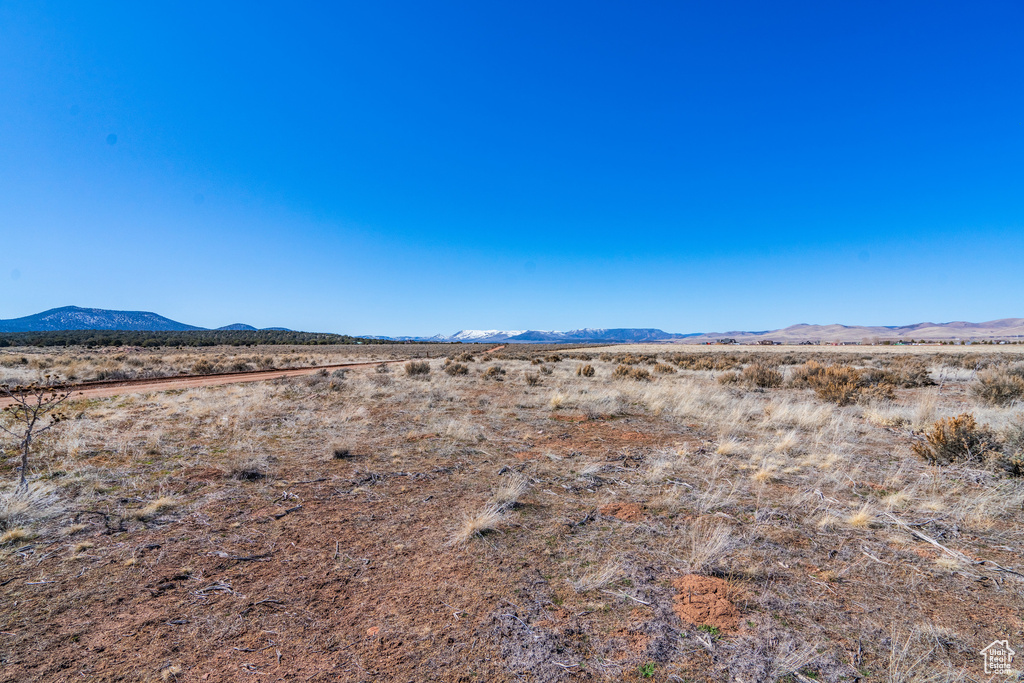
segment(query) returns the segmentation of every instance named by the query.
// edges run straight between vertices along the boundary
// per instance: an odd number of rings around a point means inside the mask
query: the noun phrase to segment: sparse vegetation
[[[20,456],[19,478],[22,487],[26,487],[29,457],[34,441],[60,423],[64,415],[58,410],[70,396],[70,392],[54,379],[47,375],[42,383],[11,386],[7,384],[0,385],[0,397],[6,397],[8,402],[0,415],[0,431],[16,440]]]
[[[485,354],[476,347],[450,346],[443,353],[408,344],[405,356],[366,349],[0,349],[0,373],[23,382],[49,372],[167,374],[207,361],[213,368],[327,366],[339,358],[371,360],[337,378],[333,368],[296,378],[176,391],[67,400],[63,425],[37,438],[25,488],[17,484],[18,457],[0,459],[0,599],[18,608],[0,611],[0,631],[49,644],[33,650],[12,635],[0,643],[4,672],[13,680],[32,680],[38,671],[72,671],[81,647],[103,643],[104,675],[186,680],[201,671],[221,681],[265,672],[286,675],[313,660],[340,675],[420,680],[425,660],[438,678],[567,680],[583,672],[594,680],[816,680],[932,680],[977,669],[976,653],[997,636],[978,627],[977,614],[1018,614],[1024,607],[1014,576],[1024,538],[1024,480],[1016,477],[1024,450],[1024,412],[1018,402],[993,403],[972,391],[980,370],[1012,369],[1016,355],[957,351],[696,349],[662,346],[584,350],[521,346]],[[849,398],[831,401],[812,392],[828,376],[852,379]],[[432,365],[435,376],[376,371],[383,359]],[[905,631],[887,642],[894,603]],[[194,633],[188,647],[169,654],[168,639]]]

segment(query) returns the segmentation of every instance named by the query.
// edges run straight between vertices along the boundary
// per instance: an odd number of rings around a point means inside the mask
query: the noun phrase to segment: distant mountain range
[[[1024,339],[1024,318],[1005,318],[986,322],[976,323],[960,321],[941,323],[926,322],[903,326],[849,326],[837,324],[823,325],[799,324],[776,330],[752,332],[742,331],[698,334],[687,338],[687,343],[698,343],[715,342],[729,337],[739,343],[754,343],[761,340],[769,340],[786,343],[815,342],[856,342],[880,340],[903,341],[911,340],[928,341],[963,340]]]
[[[982,323],[963,322],[937,323],[927,322],[904,326],[861,326],[800,324],[776,330],[678,334],[651,328],[590,328],[567,331],[509,330],[462,330],[451,335],[385,337],[368,335],[363,338],[450,343],[645,343],[700,344],[731,339],[738,343],[754,343],[767,340],[785,343],[816,342],[855,342],[879,340],[904,341],[911,339],[926,341],[951,340],[1024,339],[1024,318],[1006,318]],[[0,333],[75,330],[189,331],[207,329],[178,322],[151,312],[110,310],[69,306],[15,319],[0,320]],[[224,330],[257,331],[255,327],[240,322],[215,329]],[[282,327],[271,327],[264,330],[291,331]]]
[[[419,341],[440,342],[515,343],[614,343],[631,342],[636,343],[665,342],[681,340],[693,335],[667,333],[659,329],[645,328],[635,328],[593,329],[589,328],[563,332],[559,331],[513,330],[463,330],[451,335],[438,334],[430,337],[408,338],[399,338]]]
[[[441,334],[429,337],[394,337],[395,340],[442,342],[517,343],[648,343],[699,344],[714,343],[729,339],[741,344],[768,340],[783,343],[819,342],[906,341],[910,339],[924,341],[955,340],[1024,339],[1024,318],[1008,318],[980,323],[974,323],[959,321],[939,324],[927,322],[904,326],[861,326],[800,324],[776,330],[677,334],[651,328],[580,329],[566,332],[523,330],[463,330],[451,335]]]
[[[0,320],[0,332],[12,333],[21,332],[79,330],[179,331],[201,330],[208,329],[178,322],[151,312],[135,311],[122,311],[68,306],[48,310],[37,314],[14,319]],[[220,330],[241,330],[256,331],[256,327],[239,323],[215,329]],[[263,329],[278,330],[288,330],[276,327]]]

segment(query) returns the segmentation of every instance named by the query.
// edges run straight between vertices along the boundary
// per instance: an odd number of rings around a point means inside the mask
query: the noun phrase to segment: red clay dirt
[[[607,516],[611,516],[621,520],[634,523],[642,521],[644,516],[642,508],[636,504],[630,503],[620,503],[616,502],[601,506],[598,511],[602,514]]]
[[[142,393],[158,391],[179,390],[236,383],[254,382],[308,375],[325,370],[329,371],[339,369],[373,366],[406,362],[405,359],[396,360],[346,363],[311,367],[231,373],[221,373],[205,375],[191,375],[105,382],[89,382],[70,386],[73,400],[88,398],[108,397],[129,393]],[[0,397],[0,409],[15,402],[11,399],[6,397]]]
[[[724,633],[734,632],[738,624],[739,614],[735,605],[729,598],[729,585],[723,580],[718,578],[689,574],[673,581],[677,594],[673,599],[673,610],[684,622],[699,626],[708,626],[713,627]]]

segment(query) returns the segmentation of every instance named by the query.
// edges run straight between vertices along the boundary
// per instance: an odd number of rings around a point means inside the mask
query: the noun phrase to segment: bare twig
[[[616,592],[605,590],[601,590],[601,592],[611,595],[621,597],[627,598],[641,604],[650,605],[651,603],[642,600],[629,595],[623,592]]]
[[[275,519],[280,519],[292,512],[299,510],[303,508],[303,504],[301,504],[294,507],[287,509],[280,513],[271,515]]]
[[[265,599],[256,602],[251,605],[241,612],[239,616],[244,616],[254,609],[260,605],[267,604],[283,604],[282,601],[274,599]]]

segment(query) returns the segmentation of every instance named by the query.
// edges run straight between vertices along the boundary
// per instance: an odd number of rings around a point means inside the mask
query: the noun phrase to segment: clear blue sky
[[[675,332],[773,328],[795,323],[899,324],[1024,316],[1024,9],[1020,2],[530,2],[120,3],[0,1],[0,319],[64,305],[150,310],[192,324],[215,326],[235,322],[347,333],[422,334],[473,328],[657,327]]]

